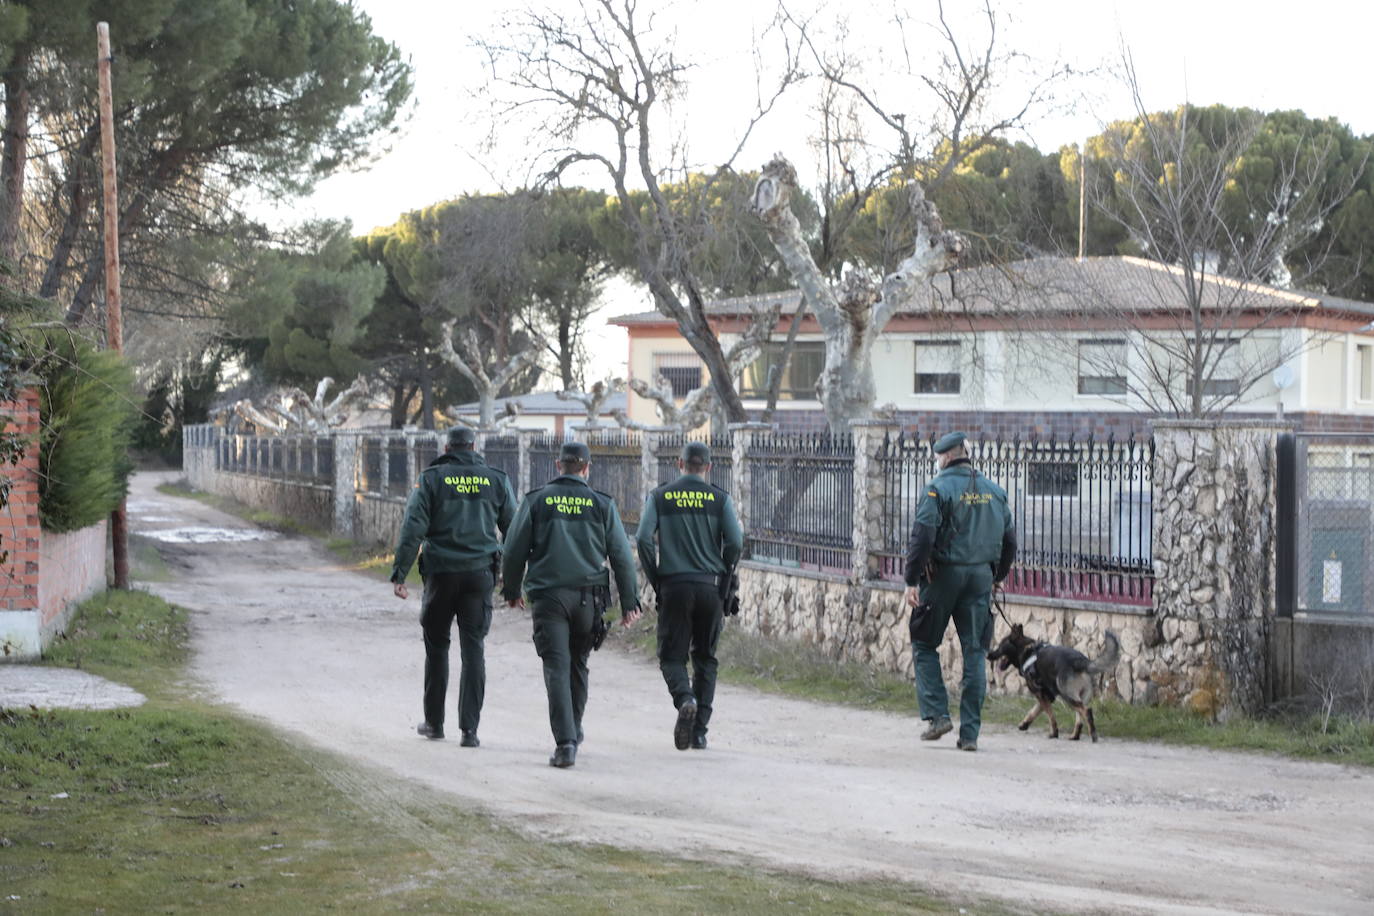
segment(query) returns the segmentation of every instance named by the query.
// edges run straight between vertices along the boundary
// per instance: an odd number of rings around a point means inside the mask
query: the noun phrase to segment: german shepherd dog
[[[1102,655],[1092,661],[1075,649],[1042,643],[1025,636],[1021,624],[1015,624],[1008,635],[988,655],[988,662],[998,662],[997,670],[1002,671],[1013,665],[1019,670],[1037,703],[1018,726],[1019,730],[1026,731],[1042,711],[1048,714],[1051,728],[1048,738],[1058,738],[1059,730],[1052,706],[1056,698],[1062,697],[1075,713],[1075,724],[1070,740],[1079,740],[1085,718],[1093,743],[1098,739],[1091,703],[1094,693],[1096,675],[1114,668],[1119,657],[1120,647],[1116,635],[1108,629],[1105,634],[1107,644]]]

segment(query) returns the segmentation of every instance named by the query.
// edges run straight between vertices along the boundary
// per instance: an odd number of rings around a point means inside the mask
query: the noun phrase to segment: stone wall
[[[740,566],[741,612],[737,623],[746,629],[768,637],[795,640],[817,647],[831,658],[856,662],[911,677],[913,668],[907,624],[909,617],[900,585],[874,582],[859,587],[841,577],[747,562]],[[1057,602],[1037,603],[1021,597],[1008,596],[1004,610],[1009,623],[1020,623],[1031,637],[1076,648],[1093,658],[1105,649],[1105,630],[1116,632],[1123,650],[1115,672],[1103,678],[1106,692],[1129,701],[1144,701],[1149,691],[1148,662],[1142,656],[1154,627],[1147,610],[1087,603]],[[961,665],[957,637],[951,625],[939,652],[947,681],[957,683]],[[1019,673],[993,673],[989,689],[1012,694],[1027,694]],[[999,619],[995,628],[999,637],[1005,633],[1008,625]]]
[[[358,494],[355,498],[354,524],[353,539],[361,543],[394,548],[398,537],[405,510],[405,500],[368,494]]]
[[[202,464],[192,472],[192,466],[187,466],[187,482],[194,488],[234,499],[253,508],[267,510],[321,530],[331,530],[334,515],[333,488],[297,481],[266,478],[243,473],[215,470],[212,463],[208,467]]]

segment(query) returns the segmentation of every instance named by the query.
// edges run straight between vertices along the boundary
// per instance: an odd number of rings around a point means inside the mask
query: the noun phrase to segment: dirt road
[[[1097,912],[1370,913],[1374,894],[1374,777],[1354,768],[1105,739],[1096,746],[996,728],[985,730],[977,755],[956,752],[951,739],[923,746],[911,718],[777,698],[727,686],[718,691],[709,751],[683,753],[672,748],[672,706],[655,665],[606,649],[593,656],[585,742],[574,769],[560,772],[545,764],[552,747],[540,669],[525,613],[498,609],[487,645],[488,688],[478,751],[416,737],[423,658],[416,597],[397,601],[386,584],[343,570],[308,539],[256,538],[244,523],[198,503],[158,494],[153,487],[170,476],[141,474],[136,478],[130,506],[134,532],[168,539],[159,548],[177,576],[152,590],[194,612],[195,672],[209,694],[319,746],[467,800],[521,829],[552,837],[653,849],[709,858],[745,858],[825,875],[894,877],[939,891],[992,896],[1035,908]],[[216,541],[215,529],[235,530],[240,541]]]

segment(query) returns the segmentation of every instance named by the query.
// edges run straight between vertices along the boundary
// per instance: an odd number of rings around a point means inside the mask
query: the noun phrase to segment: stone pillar
[[[360,437],[354,434],[336,433],[332,436],[333,454],[333,532],[337,535],[351,538],[354,534],[356,518],[356,482]]]
[[[853,491],[853,519],[852,578],[856,584],[879,578],[883,559],[880,554],[884,547],[883,517],[890,497],[882,463],[879,459],[887,439],[897,435],[899,428],[894,421],[882,419],[851,420],[850,427],[854,444]]]
[[[748,555],[748,535],[752,525],[751,510],[752,475],[748,457],[749,450],[756,435],[771,433],[774,429],[773,425],[759,422],[729,424],[733,445],[732,495],[740,522],[746,538],[746,559]]]
[[[640,505],[644,505],[650,494],[658,485],[658,469],[657,452],[665,434],[671,432],[670,428],[657,427],[641,430],[641,482]]]
[[[1137,667],[1136,680],[1150,702],[1185,703],[1201,713],[1223,717],[1232,712],[1255,712],[1265,701],[1269,642],[1275,616],[1277,436],[1291,428],[1280,424],[1245,421],[1202,421],[1158,420],[1154,425],[1153,505],[1154,627],[1147,630],[1147,665]]]
[[[537,429],[524,428],[517,430],[518,444],[518,479],[512,482],[518,497],[522,497],[526,493],[533,489],[532,481],[533,475],[530,452],[533,439],[543,431]]]

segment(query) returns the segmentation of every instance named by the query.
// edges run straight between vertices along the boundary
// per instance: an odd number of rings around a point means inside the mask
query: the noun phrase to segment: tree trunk
[[[389,424],[391,429],[399,429],[404,427],[406,419],[406,409],[413,394],[407,394],[405,380],[399,380],[392,385],[392,395]]]
[[[12,261],[16,259],[19,234],[23,216],[25,175],[27,166],[28,122],[30,114],[30,96],[27,77],[29,49],[25,47],[16,51],[4,79],[5,101],[5,121],[3,142],[0,146],[0,256]]]
[[[94,196],[92,190],[97,183],[92,179],[90,166],[99,134],[98,121],[93,121],[71,159],[71,171],[65,184],[67,208],[60,231],[41,283],[39,294],[42,298],[52,299],[56,297],[71,266],[71,258],[76,241],[85,222]]]
[[[421,409],[420,425],[423,430],[435,430],[433,390],[433,378],[432,369],[429,363],[429,354],[425,351],[421,364],[420,392],[421,396]]]
[[[559,366],[562,390],[568,391],[580,388],[574,376],[574,356],[572,343],[571,316],[564,312],[559,315],[558,332]]]

